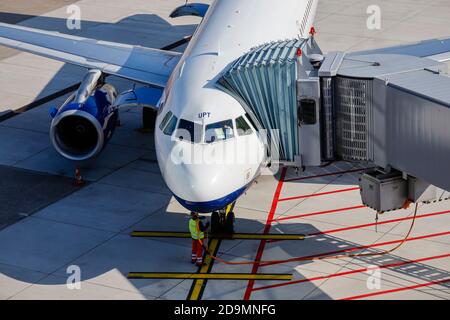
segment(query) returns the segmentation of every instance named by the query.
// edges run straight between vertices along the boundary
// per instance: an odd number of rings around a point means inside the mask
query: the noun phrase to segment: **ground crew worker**
[[[189,221],[189,229],[191,234],[192,242],[192,250],[191,263],[195,264],[199,266],[203,265],[203,250],[204,240],[205,236],[204,233],[208,228],[210,224],[208,221],[205,225],[201,220],[199,214],[195,212],[191,212],[191,218]]]

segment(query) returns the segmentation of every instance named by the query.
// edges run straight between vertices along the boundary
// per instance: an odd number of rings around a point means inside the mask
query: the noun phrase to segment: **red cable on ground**
[[[419,216],[407,217],[377,222],[366,224],[357,225],[346,227],[341,228],[315,232],[314,233],[306,234],[305,237],[310,237],[335,233],[341,232],[368,227],[379,225],[387,224],[404,221],[415,219],[432,217],[433,216],[442,215],[450,213],[450,210],[446,211],[425,214]],[[283,241],[285,240],[280,240],[271,240],[267,242],[274,243]]]
[[[379,225],[387,224],[404,221],[422,218],[426,218],[434,216],[447,214],[450,213],[450,209],[446,211],[436,212],[434,213],[424,214],[417,216],[407,217],[377,222],[352,226],[329,230],[316,232],[309,234],[305,235],[308,236],[314,236],[323,235],[341,232],[351,230],[374,226]],[[277,241],[281,241],[283,240],[279,240]]]
[[[377,247],[395,244],[403,242],[408,242],[426,239],[443,236],[450,235],[450,231],[446,231],[448,232],[444,232],[426,235],[408,238],[404,241],[404,238],[400,240],[386,241],[388,242],[377,243],[370,245],[359,246],[333,251],[317,254],[296,258],[292,258],[291,260],[285,262],[294,262],[299,261],[296,259],[301,259],[301,261],[308,261],[308,259],[322,257],[334,255],[349,252],[374,248]],[[261,263],[260,267],[264,267],[272,265],[278,264],[278,262],[269,262],[267,263]]]
[[[406,236],[401,240],[392,242],[400,243],[391,249],[380,252],[363,254],[363,253],[354,254],[328,255],[321,254],[313,256],[300,257],[281,260],[273,260],[267,261],[261,260],[264,248],[265,248],[266,240],[261,240],[256,257],[254,261],[238,261],[240,262],[227,261],[215,256],[204,246],[205,249],[212,259],[228,265],[253,265],[252,274],[256,273],[260,265],[268,266],[274,264],[279,264],[291,262],[307,261],[322,260],[332,260],[344,258],[352,258],[374,256],[380,256],[388,254],[400,248],[405,242],[409,241],[409,236],[413,229],[417,216],[418,206],[416,203],[414,214],[411,218],[413,220]],[[270,229],[270,221],[268,218],[264,234],[268,233]],[[251,291],[255,280],[250,280],[246,292],[249,290]],[[276,210],[277,201],[273,201],[272,210]],[[344,252],[347,252],[344,248]]]
[[[320,254],[314,256],[293,258],[292,259],[265,261],[261,260],[267,240],[261,240],[255,260],[251,262],[250,261],[232,262],[216,257],[205,247],[205,249],[212,259],[216,260],[225,264],[232,265],[253,265],[251,273],[256,274],[260,265],[265,263],[265,266],[272,264],[277,264],[298,261],[327,260],[345,258],[352,258],[372,256],[380,256],[391,253],[401,247],[405,242],[410,241],[409,237],[414,227],[417,216],[418,208],[418,204],[416,204],[413,217],[409,217],[382,222],[383,224],[412,219],[412,223],[406,236],[401,241],[393,241],[390,243],[400,243],[392,249],[381,252],[362,254],[364,253],[345,255],[336,255],[332,256]],[[280,201],[279,197],[281,192],[287,169],[283,168],[273,199],[271,209],[269,213],[263,233],[264,234],[268,234],[270,230],[274,215],[276,211],[279,200]],[[254,280],[249,280],[244,296],[244,301],[249,299],[254,288]],[[332,230],[327,232],[337,232],[337,230],[347,230],[377,224],[375,223],[362,225]],[[426,217],[449,213],[450,210],[436,213],[422,215],[419,217]],[[321,232],[308,235],[313,236],[323,234],[326,232]],[[343,252],[352,251],[348,249],[344,249]],[[356,190],[360,188],[352,188]],[[342,190],[337,192],[343,192]]]

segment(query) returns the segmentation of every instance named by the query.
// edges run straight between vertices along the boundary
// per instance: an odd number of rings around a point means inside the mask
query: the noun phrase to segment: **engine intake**
[[[96,70],[91,70],[86,76],[80,86],[79,90],[64,103],[59,110],[54,110],[50,133],[51,140],[54,147],[58,153],[69,160],[78,161],[83,161],[88,160],[96,156],[102,151],[114,132],[118,117],[118,111],[114,104],[117,94],[115,88],[108,84],[102,84],[102,75],[100,71]]]
[[[80,161],[90,159],[99,153],[104,148],[104,135],[103,130],[96,118],[84,111],[80,110],[72,110],[64,113],[53,121],[51,132],[52,141],[55,148],[61,155],[71,160],[76,160]]]

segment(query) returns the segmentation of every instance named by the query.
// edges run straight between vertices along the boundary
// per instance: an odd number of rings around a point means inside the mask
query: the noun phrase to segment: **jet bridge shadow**
[[[287,241],[281,241],[271,244],[270,249],[277,247],[289,257],[309,257],[329,253],[328,256],[339,256],[365,254],[358,256],[354,256],[350,258],[344,258],[323,260],[331,264],[338,262],[341,267],[343,261],[350,263],[349,268],[343,268],[336,272],[341,272],[372,267],[381,267],[381,272],[389,270],[389,279],[382,279],[382,284],[386,290],[392,288],[411,286],[422,283],[432,282],[447,279],[450,275],[450,271],[429,265],[425,262],[415,262],[395,254],[395,251],[391,253],[384,253],[388,250],[395,247],[398,243],[372,248],[370,244],[347,240],[327,234],[323,234],[308,238],[303,243],[298,244]],[[308,234],[313,234],[318,231],[314,226],[307,224],[292,223],[294,224],[279,224],[276,226],[277,232],[283,233],[304,232]],[[450,283],[446,282],[441,285],[447,289],[435,290],[435,292],[430,292],[426,290],[417,289],[433,298],[448,299],[448,289],[450,289]],[[321,290],[311,290],[307,299],[329,299],[329,296],[323,294]],[[294,268],[297,266],[308,266],[312,261],[295,262],[283,263],[284,266],[290,266]],[[267,272],[273,270],[276,264],[261,268],[259,272]],[[428,258],[427,252],[417,253],[416,259]],[[303,282],[292,286],[297,290],[311,282]],[[356,272],[353,276],[358,277],[358,275],[370,275],[364,272]],[[367,245],[370,247],[360,250],[352,250]],[[365,288],[367,281],[361,282],[361,287]],[[353,274],[340,276],[340,278],[349,277],[351,278]],[[442,292],[441,297],[436,293],[437,291]],[[387,265],[393,265],[392,267],[382,268]],[[376,242],[381,244],[385,240],[381,240]],[[335,279],[331,278],[329,281],[333,282]],[[404,284],[406,280],[410,284]],[[383,300],[383,295],[379,297]],[[403,245],[407,246],[408,242]]]

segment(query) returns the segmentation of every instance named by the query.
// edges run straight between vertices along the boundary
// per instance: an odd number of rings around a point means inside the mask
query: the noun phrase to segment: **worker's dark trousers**
[[[195,262],[199,264],[203,263],[203,248],[201,242],[198,240],[196,240],[192,239],[192,262]],[[205,239],[201,240],[204,241],[204,240]]]

